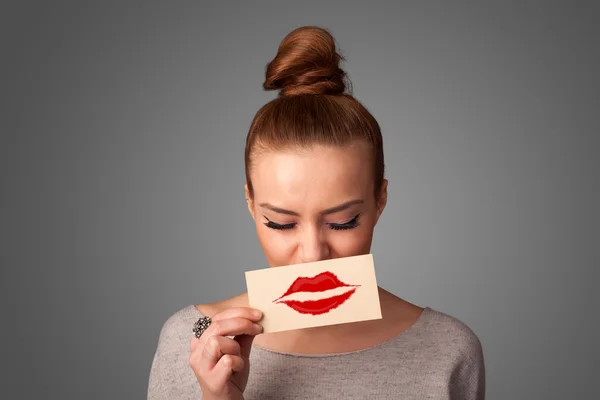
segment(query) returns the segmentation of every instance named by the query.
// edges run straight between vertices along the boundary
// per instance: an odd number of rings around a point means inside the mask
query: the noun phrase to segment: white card
[[[264,333],[377,319],[382,318],[372,253],[356,256],[249,271],[245,272],[250,307],[263,311],[263,319],[259,322],[263,327]]]

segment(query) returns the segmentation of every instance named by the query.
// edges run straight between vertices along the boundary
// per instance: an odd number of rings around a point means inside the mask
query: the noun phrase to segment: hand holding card
[[[372,254],[363,255],[250,271],[246,272],[249,306],[261,310],[264,316],[261,322],[264,333],[377,319],[382,318]]]

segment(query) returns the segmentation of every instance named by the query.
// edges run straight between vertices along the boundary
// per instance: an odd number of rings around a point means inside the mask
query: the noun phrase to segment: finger
[[[219,360],[225,355],[231,355],[240,356],[241,352],[240,346],[238,342],[230,338],[221,336],[212,336],[207,342],[202,351],[202,357],[205,361],[207,370],[213,369]]]
[[[212,372],[212,379],[211,379],[216,387],[223,387],[227,384],[231,377],[234,372],[241,371],[244,367],[245,364],[241,357],[230,355],[224,355],[219,361],[215,367]]]
[[[226,319],[239,318],[243,318],[248,319],[255,322],[259,321],[262,317],[262,313],[260,310],[248,307],[236,307],[232,308],[226,309],[216,314],[211,318],[213,322]]]
[[[192,337],[190,341],[190,352],[194,352],[197,347],[200,343],[200,339],[195,337]]]
[[[217,365],[216,368],[221,368],[225,369],[228,368],[232,370],[230,371],[237,372],[242,371],[246,362],[241,358],[241,357],[229,354],[222,357],[218,364],[222,362],[223,366]]]
[[[244,318],[231,318],[229,319],[220,320],[212,322],[210,326],[206,330],[201,337],[206,342],[213,336],[225,336],[246,335],[250,335],[254,336],[262,332],[262,326]]]

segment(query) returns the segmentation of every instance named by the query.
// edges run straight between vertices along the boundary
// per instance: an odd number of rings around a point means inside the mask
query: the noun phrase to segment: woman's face
[[[387,201],[387,180],[383,184],[378,203],[373,194],[374,186],[369,147],[360,144],[343,148],[317,146],[310,149],[258,153],[255,157],[251,175],[254,191],[254,198],[250,200],[246,186],[249,211],[254,219],[259,240],[269,265],[273,267],[365,254],[370,252],[374,227]]]

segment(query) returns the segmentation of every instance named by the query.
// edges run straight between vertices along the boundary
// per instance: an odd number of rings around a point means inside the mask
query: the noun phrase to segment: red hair
[[[336,49],[335,39],[327,30],[317,27],[309,26],[295,29],[284,38],[280,45],[276,57],[267,65],[263,89],[268,90],[279,90],[278,97],[266,104],[256,113],[248,132],[245,152],[246,180],[251,198],[253,197],[253,190],[250,174],[253,160],[259,150],[279,150],[297,147],[301,148],[316,145],[336,146],[341,147],[361,142],[368,144],[371,150],[374,176],[374,194],[377,199],[384,177],[384,160],[381,131],[378,123],[365,107],[346,91],[346,86],[350,84],[345,73],[339,66],[340,61],[344,60]]]

